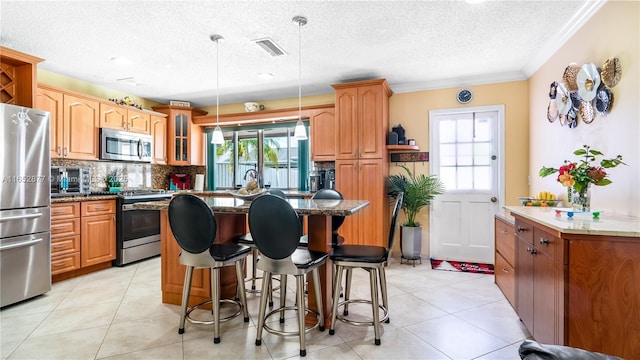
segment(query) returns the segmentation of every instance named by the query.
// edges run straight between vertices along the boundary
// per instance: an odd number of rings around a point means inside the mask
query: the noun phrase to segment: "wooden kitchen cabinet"
[[[44,60],[0,45],[0,79],[0,102],[10,104],[32,108],[36,106],[37,64]]]
[[[207,112],[194,108],[189,107],[169,106],[154,106],[152,110],[167,114],[167,154],[168,152],[167,163],[170,165],[204,165],[204,133],[201,126],[192,123],[193,116],[200,115],[206,115]]]
[[[516,217],[515,224],[516,257],[515,261],[516,281],[516,310],[523,322],[537,341],[549,344],[565,344],[565,293],[567,266],[564,256],[566,252],[559,233],[523,218]]]
[[[51,116],[50,125],[50,151],[52,159],[61,158],[83,160],[98,160],[99,144],[98,140],[99,118],[99,101],[74,95],[56,88],[40,84],[38,88],[36,100],[36,108],[42,110],[50,112]]]
[[[152,146],[152,163],[166,165],[167,163],[167,129],[166,118],[162,116],[151,116],[151,124]]]
[[[78,269],[80,268],[80,206],[77,201],[72,203],[60,203],[51,205],[51,267],[52,275],[56,275]]]
[[[64,129],[63,106],[63,95],[61,92],[40,87],[38,87],[35,108],[50,112],[50,154],[51,158],[61,158],[64,145]]]
[[[564,248],[565,244],[561,239],[558,232],[522,218],[516,217],[515,224],[516,256],[515,262],[516,280],[516,310],[524,323],[537,341],[549,344],[565,344],[565,313],[566,309],[565,298],[566,275],[568,270],[564,256],[566,252]]]
[[[384,181],[380,181],[388,172],[388,164],[385,160],[375,159],[357,159],[353,160],[336,160],[336,182],[338,189],[346,199],[369,200],[369,205],[359,212],[346,218],[340,229],[340,233],[345,239],[345,244],[387,246],[389,225],[389,205]]]
[[[81,201],[81,267],[90,266],[114,260],[116,256],[116,234],[115,211],[115,200]]]
[[[501,290],[511,305],[515,308],[515,252],[514,224],[499,216],[495,216],[495,232],[494,236],[495,244],[495,282]]]
[[[131,109],[120,105],[101,102],[100,105],[100,113],[99,128],[107,128],[138,133],[145,134],[150,134],[151,130],[151,115],[142,111]]]
[[[331,109],[318,112],[310,116],[311,159],[316,162],[325,161],[336,161],[336,126],[335,111]]]
[[[335,109],[337,120],[336,155],[336,159],[373,158],[386,158],[386,138],[388,126],[388,99],[392,94],[386,80],[372,80],[352,83],[332,85],[336,91],[336,98]]]
[[[388,126],[388,99],[391,93],[386,80],[372,80],[352,83],[332,85],[336,90],[335,116],[336,120],[336,187],[346,199],[368,200],[370,204],[360,212],[346,218],[340,230],[345,239],[345,244],[362,244],[380,246],[386,246],[389,223],[389,206],[385,185],[385,180],[388,174],[388,156],[386,148],[386,134]]]
[[[554,216],[542,209],[511,210],[515,218],[516,263],[516,312],[536,340],[544,343],[569,346],[629,359],[640,359],[640,244],[633,218],[611,216],[607,219],[575,218],[565,222],[566,217]]]

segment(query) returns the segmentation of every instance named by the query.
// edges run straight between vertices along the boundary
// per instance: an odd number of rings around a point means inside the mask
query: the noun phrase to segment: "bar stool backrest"
[[[286,195],[285,194],[282,190],[276,189],[270,189],[266,192],[269,194],[281,197],[281,198],[286,199]]]
[[[389,233],[388,246],[387,250],[388,249],[392,249],[394,240],[395,231],[399,210],[401,209],[403,201],[403,197],[404,193],[400,191],[397,195],[395,204],[391,219],[391,225]]]
[[[170,226],[174,236],[178,244],[184,251],[195,254],[198,254],[210,249],[215,240],[217,228],[217,224],[211,208],[200,198],[191,194],[178,194],[172,198],[169,204],[168,214]]]
[[[331,189],[322,189],[313,194],[312,199],[321,199],[338,200],[342,200],[344,199],[341,193],[335,190]],[[332,216],[332,233],[336,233],[339,228],[343,223],[346,217],[343,216]]]
[[[249,210],[249,228],[256,246],[262,254],[269,258],[277,260],[289,257],[296,249],[300,240],[301,226],[298,216],[292,206],[284,199],[277,196],[260,196],[252,201]]]

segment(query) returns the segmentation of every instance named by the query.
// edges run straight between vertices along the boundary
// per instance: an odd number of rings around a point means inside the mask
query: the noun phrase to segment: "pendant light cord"
[[[299,121],[303,120],[302,119],[301,112],[301,56],[302,58],[301,51],[301,28],[304,24],[300,21],[298,22],[299,32],[299,68],[298,66],[299,74]]]
[[[216,126],[219,126],[219,49],[220,39],[217,39],[216,42]]]

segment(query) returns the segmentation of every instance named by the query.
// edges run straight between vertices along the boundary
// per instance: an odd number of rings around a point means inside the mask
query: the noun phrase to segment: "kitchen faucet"
[[[245,180],[247,180],[247,176],[249,175],[249,178],[254,180],[258,178],[258,173],[256,169],[250,169],[246,171],[243,178]]]

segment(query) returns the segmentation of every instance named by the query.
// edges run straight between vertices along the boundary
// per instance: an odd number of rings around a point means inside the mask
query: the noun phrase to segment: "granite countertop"
[[[574,234],[597,235],[631,237],[640,238],[640,218],[604,212],[600,213],[599,218],[593,218],[591,214],[575,214],[573,218],[569,218],[566,213],[557,214],[553,208],[543,207],[509,206],[505,208],[515,215],[534,221],[563,233]]]
[[[187,193],[202,197],[233,197],[229,190],[207,190],[203,191],[189,190],[179,190],[174,192],[177,194],[180,193]],[[282,190],[288,198],[303,198],[307,199],[312,197],[313,193],[308,191],[286,190]]]
[[[74,196],[63,196],[51,197],[51,204],[57,203],[80,202],[86,201],[107,200],[114,200],[118,198],[118,195],[78,195]]]
[[[287,199],[299,215],[316,215],[339,216],[346,216],[354,214],[370,204],[368,200],[321,200],[299,199]],[[217,213],[229,213],[244,214],[248,213],[251,202],[238,199],[231,197],[204,197],[205,202]],[[134,208],[153,210],[168,210],[169,200],[164,201],[142,202],[133,204]]]

